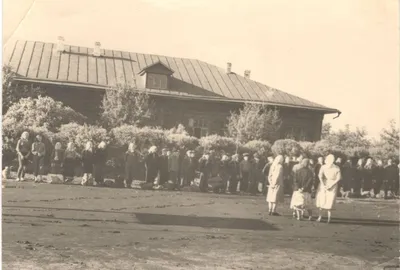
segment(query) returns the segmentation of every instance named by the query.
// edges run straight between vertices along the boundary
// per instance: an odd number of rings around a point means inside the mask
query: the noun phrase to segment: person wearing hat
[[[195,158],[195,152],[192,150],[186,151],[186,155],[182,162],[182,168],[183,180],[181,185],[182,187],[187,186],[188,186],[194,181],[196,173],[196,169],[198,168],[198,163],[196,159]]]
[[[168,158],[169,160],[167,153],[168,153],[168,149],[163,147],[161,155],[159,158],[159,178],[158,185],[163,185],[169,180],[168,165]]]
[[[240,163],[240,191],[242,192],[246,192],[248,191],[249,181],[251,179],[251,175],[253,167],[251,162],[249,159],[249,155],[248,153],[244,153],[243,155],[243,159]]]
[[[238,184],[238,182],[240,178],[240,169],[239,154],[236,154],[232,156],[230,163],[230,177],[228,189],[231,194],[233,194],[237,192]]]
[[[146,183],[154,183],[155,180],[159,173],[159,157],[157,153],[157,148],[156,146],[152,146],[148,151],[148,153],[145,158],[145,179]]]
[[[32,145],[32,150],[31,150],[33,157],[33,172],[35,180],[35,182],[41,182],[42,180],[43,167],[44,163],[44,158],[46,151],[44,143],[42,141],[42,136],[37,134],[35,142]]]
[[[199,187],[201,192],[207,192],[208,190],[208,179],[210,178],[212,171],[212,165],[209,152],[206,151],[202,157],[200,158],[199,163],[200,179],[200,183]]]

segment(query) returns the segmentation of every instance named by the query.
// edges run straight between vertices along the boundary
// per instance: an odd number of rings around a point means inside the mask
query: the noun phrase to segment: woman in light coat
[[[329,223],[331,219],[331,211],[334,207],[336,200],[338,185],[338,183],[341,179],[341,175],[340,168],[334,164],[335,157],[332,155],[328,155],[325,161],[325,165],[322,166],[319,173],[320,184],[319,185],[316,197],[316,205],[319,210],[319,216],[317,220],[319,223],[321,220],[321,214],[322,210],[327,210],[328,218],[327,222]]]
[[[269,184],[268,193],[266,199],[268,203],[269,207],[269,215],[280,216],[276,211],[277,204],[284,201],[283,184],[283,163],[284,159],[282,155],[280,155],[275,158],[273,163],[270,169],[268,179]]]

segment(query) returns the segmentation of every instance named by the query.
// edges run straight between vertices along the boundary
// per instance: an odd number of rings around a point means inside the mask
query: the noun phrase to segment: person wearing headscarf
[[[51,158],[51,173],[54,174],[62,174],[62,170],[64,161],[64,152],[62,148],[62,146],[60,142],[57,142],[55,145]]]
[[[168,171],[169,179],[178,189],[180,185],[179,173],[180,167],[179,155],[179,151],[175,148],[173,148],[172,151],[168,151],[167,153],[168,159]]]
[[[269,173],[268,180],[269,184],[268,193],[266,199],[268,203],[269,207],[269,215],[280,216],[276,211],[277,205],[279,203],[283,203],[284,199],[283,186],[283,166],[282,166],[284,159],[282,155],[278,155],[274,160],[273,164],[271,166]]]
[[[383,186],[384,172],[384,168],[382,160],[378,160],[377,163],[377,164],[373,169],[373,188],[374,194],[375,196],[379,194],[381,190],[382,184]]]
[[[72,181],[74,177],[75,173],[75,169],[78,165],[80,157],[73,142],[68,142],[67,147],[64,152],[63,169],[63,174],[65,183],[66,182]]]
[[[396,182],[398,182],[399,172],[399,171],[398,167],[394,164],[392,159],[389,159],[384,169],[384,176],[383,189],[385,194],[385,198],[390,197],[389,195],[391,195],[396,192]]]
[[[231,159],[229,168],[231,169],[229,170],[230,176],[229,185],[228,187],[229,193],[234,194],[237,192],[239,179],[240,179],[240,169],[239,154],[234,154]]]
[[[267,158],[267,162],[264,167],[262,171],[262,175],[264,179],[263,184],[263,194],[266,195],[268,188],[267,190],[268,183],[268,179],[270,168],[274,160],[274,158],[270,156],[270,157]]]
[[[83,175],[81,184],[84,185],[90,184],[92,179],[94,162],[94,153],[93,144],[91,141],[87,141],[87,142],[81,156],[82,159]]]
[[[183,180],[181,185],[182,187],[191,185],[191,184],[194,180],[196,176],[196,171],[198,167],[198,162],[196,158],[195,157],[195,152],[192,150],[188,151],[187,150],[186,157],[183,159],[182,164],[182,168]]]
[[[127,152],[126,152],[124,157],[125,167],[125,187],[127,188],[131,188],[131,187],[134,177],[135,172],[138,170],[139,158],[139,156],[137,152],[136,153],[135,144],[133,143],[129,143]]]
[[[148,151],[148,153],[146,157],[145,158],[145,162],[146,176],[145,174],[146,183],[154,183],[154,182],[157,177],[159,173],[160,168],[160,164],[159,157],[157,153],[157,148],[156,146],[152,146]]]
[[[94,152],[93,158],[94,170],[94,179],[96,183],[97,186],[102,186],[104,185],[104,181],[105,175],[104,170],[106,165],[107,159],[107,152],[106,143],[103,141],[99,143],[99,144]]]
[[[372,158],[368,158],[366,163],[364,167],[363,174],[363,181],[361,195],[365,196],[370,196],[370,195],[373,191],[373,173],[375,166],[373,161]]]
[[[200,158],[199,163],[200,179],[200,183],[199,187],[201,192],[207,192],[208,190],[208,180],[211,176],[212,172],[212,163],[210,159],[210,156],[208,152],[207,152]]]
[[[248,191],[249,182],[252,176],[253,166],[251,165],[253,165],[249,159],[249,155],[250,154],[246,153],[244,154],[243,155],[243,159],[240,163],[240,191],[243,193]]]
[[[35,180],[35,182],[41,182],[42,180],[43,169],[44,163],[44,158],[46,151],[44,143],[42,141],[42,136],[37,134],[35,142],[32,145],[32,152],[31,150],[33,157],[33,172]]]
[[[295,210],[298,208],[308,211],[309,219],[310,221],[312,217],[311,203],[312,204],[311,194],[313,183],[314,178],[313,171],[309,167],[309,159],[305,158],[300,163],[300,165],[293,175],[294,179],[294,183],[293,188],[294,192],[301,193],[303,199],[300,205],[296,203],[295,198],[297,198],[293,195],[290,208]],[[298,215],[297,218],[298,220],[302,217]]]
[[[316,206],[319,210],[319,216],[317,220],[320,223],[322,216],[322,210],[327,210],[328,216],[328,224],[331,220],[331,211],[334,207],[336,200],[337,195],[338,183],[341,179],[341,174],[340,170],[338,166],[334,164],[335,159],[334,155],[328,155],[325,160],[325,165],[322,166],[320,170],[319,175],[320,182],[316,197]]]
[[[16,153],[17,151],[19,165],[17,173],[17,177],[16,181],[24,181],[25,174],[27,165],[29,161],[29,157],[31,153],[31,145],[29,141],[29,133],[25,131],[26,132],[23,132],[20,139],[18,140],[16,148]]]

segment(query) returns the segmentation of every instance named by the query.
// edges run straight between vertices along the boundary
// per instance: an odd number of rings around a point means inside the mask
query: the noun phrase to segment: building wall
[[[173,99],[165,97],[154,97],[158,112],[155,118],[156,124],[165,128],[171,128],[179,124],[183,124],[192,135],[220,134],[224,136],[224,129],[231,111],[238,111],[242,105],[234,103],[226,103]],[[281,129],[277,137],[282,138],[292,138],[299,140],[316,141],[320,139],[322,126],[323,117],[323,113],[308,110],[285,108],[278,108],[282,119],[282,124]],[[76,87],[40,85],[46,92],[50,96],[88,117],[89,122],[93,123],[98,120],[101,112],[102,99],[104,91],[100,90],[92,90],[85,88],[84,89]],[[203,134],[198,133],[202,128]],[[189,126],[193,123],[193,127]],[[193,119],[193,121],[188,120]]]

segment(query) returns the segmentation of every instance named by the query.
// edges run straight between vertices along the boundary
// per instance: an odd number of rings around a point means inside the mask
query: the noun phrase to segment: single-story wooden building
[[[246,71],[244,76],[232,72],[230,62],[225,69],[199,60],[102,49],[98,41],[93,48],[66,45],[61,37],[58,44],[29,41],[17,41],[4,60],[4,64],[10,66],[17,75],[16,81],[38,85],[50,96],[94,120],[99,117],[104,89],[119,85],[129,85],[138,90],[146,90],[157,105],[160,112],[156,120],[159,126],[170,128],[182,123],[192,135],[199,137],[209,134],[223,134],[226,128],[227,119],[231,111],[238,110],[246,102],[263,103],[278,108],[282,119],[282,125],[279,137],[284,139],[289,134],[299,140],[315,141],[320,139],[323,119],[325,114],[340,113],[337,109],[329,108],[307,100],[270,87],[250,79],[250,71]]]

